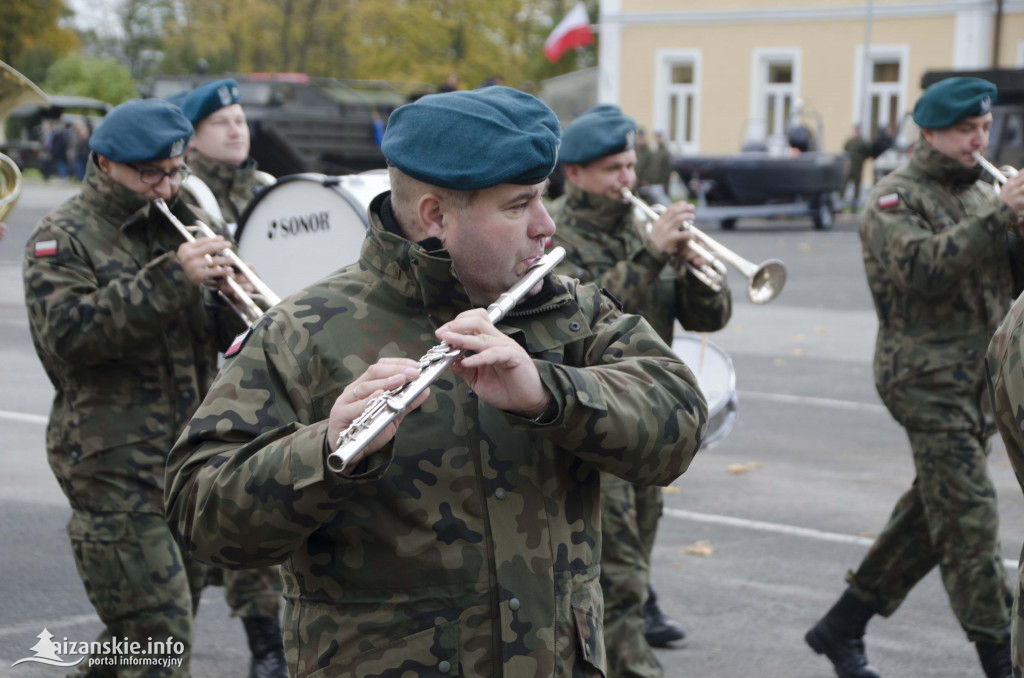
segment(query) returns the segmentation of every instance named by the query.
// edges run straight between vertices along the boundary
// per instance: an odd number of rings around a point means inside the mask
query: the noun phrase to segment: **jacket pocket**
[[[310,673],[298,672],[311,678],[403,678],[407,676],[434,678],[452,678],[462,675],[459,654],[459,620],[455,620],[348,657],[337,659],[333,658],[327,659],[328,665]]]

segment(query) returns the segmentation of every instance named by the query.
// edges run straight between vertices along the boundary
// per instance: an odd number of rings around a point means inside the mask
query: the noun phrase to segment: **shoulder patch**
[[[245,330],[234,338],[230,346],[224,353],[225,358],[230,357],[236,354],[241,350],[249,336],[253,333],[251,327]]]
[[[51,257],[56,255],[57,251],[57,240],[46,240],[44,241],[36,241],[34,249],[34,254],[36,258],[45,257]]]
[[[879,208],[885,209],[897,206],[899,203],[900,198],[898,193],[894,192],[889,194],[884,195],[879,198],[877,204]]]

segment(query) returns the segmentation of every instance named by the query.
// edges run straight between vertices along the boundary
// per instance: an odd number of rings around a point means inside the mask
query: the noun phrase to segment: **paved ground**
[[[752,261],[781,257],[790,269],[784,294],[766,307],[746,303],[740,280],[732,274],[737,306],[730,327],[710,338],[730,354],[737,376],[739,418],[730,436],[715,448],[701,453],[688,471],[668,492],[655,555],[654,581],[666,609],[682,622],[689,636],[675,648],[658,651],[669,677],[730,678],[746,677],[825,678],[833,675],[829,664],[806,648],[801,636],[842,591],[844,573],[855,566],[913,475],[906,438],[877,401],[870,363],[876,325],[862,271],[855,218],[845,215],[830,233],[812,230],[808,220],[741,222],[736,232],[709,232]],[[28,655],[44,626],[58,639],[90,640],[100,628],[76,574],[63,527],[69,512],[44,460],[43,431],[51,391],[30,344],[21,294],[19,256],[31,227],[46,210],[72,192],[66,187],[30,183],[10,221],[11,231],[0,245],[0,406],[4,461],[0,488],[0,675],[29,678],[59,676],[60,670],[33,664],[10,665]],[[892,619],[872,621],[867,639],[870,656],[886,677],[958,677],[982,675],[973,651],[952,616],[936,573],[924,580]],[[206,678],[246,675],[246,654],[241,624],[229,619],[219,589],[207,589],[200,609],[193,675]],[[1002,506],[1004,554],[1014,561],[1024,538],[1024,501],[999,441],[995,441],[991,467]],[[693,556],[688,548],[703,540],[711,551]]]

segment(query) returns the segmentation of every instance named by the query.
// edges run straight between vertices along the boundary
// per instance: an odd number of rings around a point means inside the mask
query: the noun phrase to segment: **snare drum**
[[[734,424],[737,414],[738,401],[735,382],[735,372],[731,359],[721,348],[709,341],[703,342],[701,335],[689,334],[675,336],[671,348],[686,364],[695,375],[708,405],[709,419],[706,433],[701,449],[706,450],[727,436]]]
[[[367,208],[374,197],[390,188],[387,170],[376,170],[356,175],[336,176],[309,173],[286,176],[259,192],[247,206],[240,218],[236,236],[239,254],[274,292],[284,298],[328,275],[357,261],[368,226]]]

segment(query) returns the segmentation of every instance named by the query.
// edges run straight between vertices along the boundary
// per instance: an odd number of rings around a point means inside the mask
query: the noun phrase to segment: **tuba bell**
[[[0,153],[0,222],[4,221],[7,215],[13,208],[19,199],[21,191],[21,173],[16,163],[7,155]]]
[[[47,104],[46,95],[27,78],[0,60],[0,125],[10,112],[22,105],[32,103]],[[8,156],[0,153],[0,221],[4,220],[17,202],[21,192],[21,173],[15,161]]]

